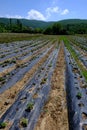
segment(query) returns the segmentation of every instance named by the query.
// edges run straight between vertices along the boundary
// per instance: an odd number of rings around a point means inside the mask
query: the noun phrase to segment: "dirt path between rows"
[[[51,86],[52,88],[50,94],[49,99],[48,101],[44,107],[44,108],[41,114],[34,130],[69,130],[68,125],[68,115],[66,102],[66,98],[65,85],[64,86],[65,82],[65,66],[64,51],[64,47],[63,43],[61,43],[60,48],[60,49],[57,61],[56,67],[52,77],[52,86]]]

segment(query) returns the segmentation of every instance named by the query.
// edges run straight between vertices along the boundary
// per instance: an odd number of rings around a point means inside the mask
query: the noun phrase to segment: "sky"
[[[47,21],[57,21],[65,19],[71,19],[75,18],[80,19],[87,19],[87,0],[0,0],[0,17],[15,18],[20,18],[31,19]]]

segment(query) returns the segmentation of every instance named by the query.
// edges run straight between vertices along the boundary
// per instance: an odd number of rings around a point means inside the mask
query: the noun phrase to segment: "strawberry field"
[[[0,46],[0,129],[11,130],[45,130],[47,129],[52,130],[56,130],[61,128],[65,129],[76,130],[87,130],[87,35],[79,35],[77,36],[39,36],[32,39],[19,41],[15,41],[7,43],[1,43]],[[65,115],[64,119],[60,117],[63,116]]]

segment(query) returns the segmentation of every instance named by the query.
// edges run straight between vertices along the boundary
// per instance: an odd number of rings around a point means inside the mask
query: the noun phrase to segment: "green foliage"
[[[29,112],[33,109],[34,103],[30,102],[27,106],[27,107],[26,111]]]
[[[27,127],[28,123],[28,119],[26,118],[22,118],[21,120],[21,124],[23,127]]]
[[[36,35],[32,34],[28,34],[27,32],[27,34],[23,33],[0,33],[0,43],[6,43],[7,47],[8,46],[10,42],[16,41],[29,40],[33,39],[37,39],[37,38],[42,36],[42,34],[38,34]],[[1,66],[1,62],[0,64]]]
[[[57,34],[55,35],[60,34],[61,34],[62,29],[62,25],[59,23],[55,23],[52,27],[53,34]]]
[[[50,25],[51,25],[55,22],[48,22],[36,20],[20,19],[19,19],[23,26],[28,27],[32,27],[34,29],[39,28],[43,29],[49,26]],[[10,18],[0,18],[0,23],[2,23],[6,25],[11,24],[9,23],[14,24],[18,23],[17,22],[17,19],[13,18],[8,19]]]
[[[83,66],[79,60],[78,56],[75,51],[70,44],[66,37],[61,37],[62,40],[64,40],[64,42],[67,48],[70,52],[72,56],[75,60],[77,64],[80,69],[82,74],[85,78],[85,79],[87,83],[87,71]]]
[[[53,35],[61,34],[63,29],[62,30],[62,25],[60,23],[57,23],[53,24],[53,25],[49,27],[44,30],[44,34],[55,34]]]
[[[14,32],[21,33],[19,32],[24,33],[41,33],[48,34],[52,35],[51,34],[55,35],[60,34],[86,34],[87,32],[87,20],[74,19],[64,20],[56,22],[47,22],[34,20],[20,19],[4,18],[0,18],[0,32]]]
[[[51,36],[52,32],[52,28],[50,27],[46,28],[43,32],[45,34],[50,34]]]
[[[76,96],[79,100],[80,99],[82,98],[82,93],[80,92],[78,92]]]
[[[0,82],[4,81],[6,79],[4,77],[0,77]]]
[[[21,20],[17,19],[10,19],[12,18],[8,19],[4,18],[0,18],[0,32],[8,32],[21,33],[41,33],[42,31],[43,30],[39,28],[35,28],[35,29],[31,26],[28,25],[30,24],[25,24],[25,23],[27,20],[25,20],[19,19]],[[26,21],[24,22],[22,21]]]
[[[47,28],[44,30],[44,34],[54,34],[52,35],[59,34],[87,34],[87,20],[72,19],[68,20],[63,20],[55,23],[51,26]]]
[[[66,20],[62,20],[58,22],[63,25],[72,24],[81,24],[82,23],[87,24],[87,20],[83,19],[85,20],[79,19],[64,19]]]
[[[1,122],[0,125],[0,129],[5,128],[7,124],[5,122]]]

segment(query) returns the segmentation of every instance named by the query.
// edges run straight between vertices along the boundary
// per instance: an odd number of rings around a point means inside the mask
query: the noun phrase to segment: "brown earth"
[[[2,77],[10,72],[16,68],[15,65],[11,67],[7,69],[6,69],[2,72],[0,72],[0,77]]]
[[[35,130],[66,130],[70,129],[68,127],[68,118],[67,114],[68,115],[66,102],[66,98],[65,85],[64,86],[65,82],[65,77],[64,79],[65,75],[64,74],[65,70],[65,66],[64,51],[64,47],[63,43],[61,43],[60,48],[60,50],[58,56],[57,64],[54,72],[52,78],[52,86],[51,91],[49,97],[49,99],[45,106],[44,105],[43,111],[40,116],[35,128]]]

